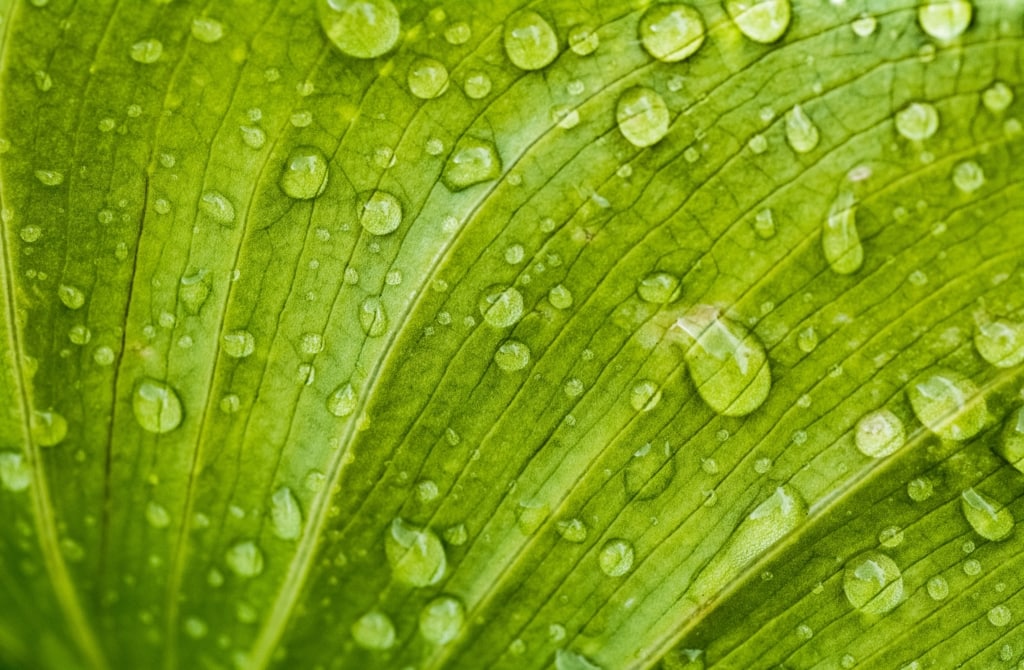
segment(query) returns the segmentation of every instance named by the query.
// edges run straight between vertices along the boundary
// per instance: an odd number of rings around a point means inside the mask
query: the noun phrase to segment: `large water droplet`
[[[317,0],[317,8],[321,25],[328,38],[342,53],[352,57],[364,59],[374,58],[384,54],[394,48],[400,35],[401,25],[399,13],[394,4],[389,0]]]
[[[819,130],[803,109],[801,105],[797,104],[786,114],[785,123],[785,129],[787,141],[793,150],[799,153],[807,153],[811,151],[818,145],[820,138]]]
[[[395,231],[399,226],[402,220],[403,212],[401,203],[395,196],[387,192],[378,190],[369,197],[363,207],[360,217],[360,223],[367,232],[376,235],[386,235]]]
[[[45,411],[37,410],[32,412],[31,425],[31,433],[33,441],[38,445],[44,447],[56,446],[66,438],[68,430],[68,423],[64,416],[57,412],[51,410]]]
[[[297,199],[314,199],[323,193],[326,187],[328,179],[328,162],[321,150],[303,145],[292,150],[287,159],[280,177],[279,184],[284,193],[290,197]]]
[[[842,190],[831,205],[822,230],[822,246],[825,257],[831,269],[838,274],[850,274],[858,270],[863,262],[864,252],[856,226],[856,204],[852,191]]]
[[[421,528],[406,522],[400,518],[395,518],[390,525],[385,538],[385,552],[394,580],[416,587],[422,587],[435,584],[443,578],[447,565],[445,549],[437,535],[428,528]]]
[[[610,577],[621,577],[630,571],[633,565],[635,554],[632,544],[625,539],[611,539],[603,546],[598,557],[598,561],[601,571]]]
[[[990,500],[971,487],[961,493],[961,508],[966,519],[974,530],[985,539],[993,541],[1005,540],[1010,534],[1015,524],[1015,520],[1010,510]]]
[[[791,17],[791,7],[790,0],[726,0],[726,9],[733,21],[744,35],[753,41],[765,44],[775,42],[784,34],[789,25]]]
[[[360,617],[351,627],[351,633],[354,641],[361,648],[371,650],[386,650],[392,647],[396,638],[394,625],[388,616],[378,611],[372,611]]]
[[[283,540],[296,540],[300,535],[302,523],[302,511],[298,501],[290,488],[285,486],[278,489],[271,497],[271,518],[273,531],[276,536]]]
[[[663,447],[657,448],[648,443],[636,451],[623,470],[623,479],[625,491],[628,497],[639,500],[647,500],[655,498],[667,489],[675,475],[676,469],[669,443],[666,442]]]
[[[226,355],[233,358],[244,358],[250,356],[255,350],[256,339],[248,330],[235,330],[225,333],[222,338],[223,350]]]
[[[638,147],[647,147],[659,142],[668,132],[670,119],[668,108],[662,97],[655,90],[642,86],[637,86],[626,90],[618,99],[616,114],[619,130],[630,143]]]
[[[938,111],[932,104],[925,102],[911,102],[895,114],[894,121],[897,132],[905,138],[912,141],[922,141],[931,137],[937,132],[940,121]]]
[[[789,486],[781,486],[776,489],[773,494],[760,504],[740,523],[724,546],[719,550],[694,582],[693,591],[700,602],[712,597],[739,575],[747,566],[800,524],[807,516],[807,505],[797,491]]]
[[[419,630],[422,637],[429,642],[436,645],[444,645],[455,639],[464,625],[465,619],[465,608],[459,599],[452,596],[443,595],[436,598],[427,603],[421,611],[419,618]]]
[[[450,191],[459,191],[480,183],[496,179],[500,176],[502,168],[501,160],[493,143],[470,137],[463,137],[458,142],[454,150],[447,161],[441,178]]]
[[[11,450],[2,450],[0,454],[0,483],[7,490],[13,492],[23,491],[31,485],[32,471],[23,453]]]
[[[264,557],[261,549],[252,540],[244,540],[234,544],[225,552],[225,561],[227,565],[236,575],[246,578],[255,577],[262,573],[264,566]]]
[[[524,10],[515,13],[506,20],[503,35],[505,52],[512,64],[523,70],[538,70],[550,64],[558,55],[558,40],[553,28],[543,17],[531,10]]]
[[[491,326],[497,328],[505,328],[513,326],[521,319],[524,309],[524,303],[522,295],[516,288],[498,285],[494,285],[484,291],[479,302],[479,309],[485,321]]]
[[[407,84],[411,93],[415,96],[422,99],[432,99],[440,96],[447,90],[449,83],[449,77],[448,72],[444,64],[432,58],[421,57],[413,61],[407,75]]]
[[[882,458],[893,453],[902,447],[905,442],[905,431],[902,421],[894,413],[887,409],[880,409],[864,416],[858,421],[855,431],[855,444],[862,453],[872,458]]]
[[[1002,368],[1012,367],[1024,362],[1024,323],[1011,321],[1004,319],[998,319],[985,323],[978,324],[974,334],[974,344],[981,357],[994,366]]]
[[[641,19],[639,29],[641,42],[646,51],[656,59],[666,62],[675,62],[683,60],[695,53],[703,43],[705,36],[705,27],[700,14],[696,9],[683,4],[662,4],[648,9]]]
[[[717,413],[729,416],[743,416],[756,410],[766,399],[771,387],[771,374],[765,350],[759,339],[740,325],[720,315],[716,308],[703,305],[696,307],[677,320],[669,332],[670,336],[681,337],[685,348],[684,357],[697,390],[704,401]]]
[[[180,399],[174,389],[165,382],[150,378],[143,378],[136,383],[132,399],[133,412],[137,422],[144,430],[154,433],[166,433],[175,429],[181,424],[183,417],[183,411]]]
[[[358,400],[356,393],[351,383],[347,383],[340,386],[328,397],[326,405],[329,412],[335,416],[341,418],[351,415],[355,410],[357,406]]]
[[[973,9],[971,3],[966,0],[923,0],[918,9],[918,21],[922,29],[930,36],[938,40],[945,41],[953,39],[963,34],[971,23]]]
[[[883,614],[893,610],[903,599],[903,579],[900,569],[892,559],[885,555],[877,552],[869,552],[848,564],[844,573],[843,587],[845,595],[852,606],[868,614]]]
[[[940,438],[952,440],[966,440],[975,435],[985,427],[989,418],[986,401],[975,384],[961,374],[951,370],[940,369],[932,372],[915,381],[907,390],[907,394],[918,420]]]

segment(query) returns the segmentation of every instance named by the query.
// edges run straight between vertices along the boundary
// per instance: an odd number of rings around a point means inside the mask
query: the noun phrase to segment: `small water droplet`
[[[459,524],[448,527],[443,534],[445,542],[453,546],[462,546],[468,539],[468,532],[465,524]]]
[[[851,28],[858,37],[865,38],[873,34],[877,28],[878,22],[875,16],[868,14],[862,14],[851,23]]]
[[[676,62],[686,59],[697,51],[703,43],[705,36],[705,27],[700,14],[696,9],[683,4],[663,4],[654,6],[647,10],[641,19],[639,29],[641,42],[645,50],[653,57],[664,62]]]
[[[889,526],[880,531],[878,538],[879,543],[886,548],[894,548],[900,546],[903,542],[905,538],[905,534],[903,530],[897,526]]]
[[[209,282],[206,278],[207,272],[201,271],[194,274],[182,277],[178,292],[178,297],[186,312],[192,315],[198,315],[203,305],[211,292],[211,286]]]
[[[864,416],[858,421],[855,431],[855,443],[858,450],[865,455],[874,458],[882,458],[895,452],[905,444],[905,431],[902,421],[891,411],[887,409],[880,409]]]
[[[285,163],[279,182],[280,187],[285,194],[294,199],[313,199],[322,194],[326,188],[328,180],[328,162],[321,150],[303,145],[292,150]]]
[[[966,0],[923,0],[918,7],[918,21],[924,32],[936,40],[945,41],[951,40],[963,34],[971,23],[973,8],[970,2]]]
[[[264,568],[264,556],[260,548],[252,540],[244,540],[234,544],[225,552],[225,561],[227,565],[236,575],[246,578],[251,578],[260,575]]]
[[[465,610],[461,601],[453,596],[443,595],[428,602],[420,612],[419,621],[419,630],[422,637],[429,642],[436,645],[444,645],[455,639],[464,625],[465,619]]]
[[[372,296],[363,300],[359,307],[359,320],[361,327],[366,335],[370,337],[378,337],[386,333],[389,325],[389,320],[382,301],[378,297]]]
[[[207,17],[198,17],[192,20],[191,29],[191,36],[198,41],[209,44],[214,43],[223,38],[225,32],[224,26],[220,21]]]
[[[25,490],[30,486],[32,478],[32,470],[25,458],[23,453],[11,450],[1,450],[0,455],[0,483],[7,491],[18,492]]]
[[[442,179],[448,189],[454,192],[460,191],[471,186],[496,179],[500,176],[502,168],[501,160],[493,143],[471,137],[463,136],[458,142],[447,162],[442,175]]]
[[[934,487],[931,481],[926,478],[916,478],[907,483],[907,493],[909,498],[915,502],[922,502],[930,498],[934,491]]]
[[[85,302],[85,294],[79,289],[71,285],[65,285],[63,284],[58,287],[58,296],[62,304],[69,309],[76,310],[81,308]]]
[[[581,654],[567,649],[559,649],[556,651],[555,664],[555,670],[603,670],[603,668]]]
[[[585,541],[588,533],[588,529],[585,523],[581,520],[577,518],[562,519],[555,523],[556,530],[563,539],[569,542],[578,544]]]
[[[51,187],[58,186],[64,182],[64,174],[60,171],[44,169],[34,171],[34,175],[41,184]]]
[[[255,350],[256,339],[248,330],[233,330],[224,334],[222,338],[223,346],[223,350],[226,355],[233,358],[244,358],[250,356]]]
[[[243,142],[249,147],[257,150],[262,148],[266,141],[266,134],[262,129],[256,126],[242,125],[239,129],[242,135]]]
[[[647,380],[642,380],[633,387],[630,394],[630,404],[636,412],[645,412],[653,410],[659,403],[662,397],[662,391],[653,381]]]
[[[616,116],[618,127],[623,136],[633,145],[640,148],[651,146],[664,138],[669,129],[670,117],[667,106],[662,97],[655,90],[642,86],[635,86],[622,93],[617,102]]]
[[[510,339],[502,343],[495,352],[494,359],[497,366],[502,370],[506,372],[513,372],[521,370],[529,364],[531,356],[531,352],[528,346],[524,343],[517,340]]]
[[[170,385],[165,382],[146,377],[139,380],[135,385],[132,400],[133,412],[137,422],[144,430],[158,434],[170,432],[181,424],[183,417],[182,405],[177,393]]]
[[[401,30],[401,22],[398,10],[390,0],[317,0],[317,8],[321,26],[329,40],[339,51],[348,56],[363,59],[375,58],[392,50],[398,42]]]
[[[492,88],[492,82],[489,76],[485,73],[478,71],[467,73],[463,83],[463,89],[466,95],[472,99],[481,99],[487,96],[490,92]]]
[[[203,193],[200,200],[199,207],[200,211],[216,222],[223,225],[229,225],[234,223],[235,219],[235,208],[229,199],[220,192],[211,190]]]
[[[187,636],[196,640],[204,638],[208,633],[208,626],[205,621],[196,617],[187,617],[183,623],[183,629]]]
[[[625,492],[630,499],[649,500],[657,497],[667,489],[675,475],[676,469],[669,444],[665,443],[663,447],[655,448],[649,442],[635,452],[623,470],[623,480]]]
[[[941,576],[936,575],[929,579],[926,585],[926,589],[929,596],[934,600],[941,600],[947,597],[949,593],[949,587],[947,581]]]
[[[822,246],[825,257],[831,269],[838,274],[844,275],[856,272],[863,263],[864,252],[856,225],[856,202],[851,191],[841,190],[830,206],[828,214],[823,223],[822,234]]]
[[[444,547],[435,533],[428,528],[421,528],[406,522],[400,518],[395,518],[390,525],[385,538],[385,552],[394,580],[416,587],[422,587],[435,584],[443,578],[447,567],[447,561]]]
[[[766,208],[759,211],[754,218],[751,223],[755,233],[762,239],[769,239],[775,236],[776,232],[776,225],[773,210]]]
[[[467,43],[472,38],[472,30],[470,25],[463,21],[458,21],[447,27],[444,32],[444,38],[450,44],[457,46]]]
[[[1012,103],[1014,99],[1014,94],[1012,89],[1006,84],[1000,81],[996,81],[982,93],[982,101],[985,107],[992,113],[997,114],[1006,110]]]
[[[808,326],[798,332],[796,340],[797,346],[803,353],[810,353],[814,351],[818,345],[819,339],[816,331],[813,326]]]
[[[1012,367],[1024,362],[1024,323],[1010,321],[1006,319],[997,319],[984,323],[978,323],[974,335],[974,343],[978,352],[985,361],[997,367],[1004,368]]]
[[[515,325],[522,317],[524,309],[524,303],[522,295],[516,288],[498,285],[494,285],[486,289],[479,300],[479,309],[485,321],[494,328],[506,328]]]
[[[807,153],[811,151],[818,145],[820,138],[819,130],[804,110],[801,105],[797,104],[785,115],[785,130],[787,141],[793,150],[799,153]]]
[[[1024,406],[1018,408],[1009,415],[996,450],[1007,462],[1020,471],[1024,473]]]
[[[961,492],[961,509],[967,521],[978,534],[989,541],[999,541],[1007,539],[1013,529],[1015,521],[1010,510],[984,496],[971,487]]]
[[[297,539],[300,535],[302,524],[302,511],[298,501],[289,487],[285,486],[275,491],[271,498],[271,519],[273,532],[278,538],[288,541]]]
[[[137,42],[132,45],[129,52],[131,59],[142,64],[151,64],[157,62],[160,58],[163,52],[163,45],[159,40],[152,38],[148,38]]]
[[[777,41],[785,32],[789,25],[791,17],[791,9],[790,0],[727,0],[726,9],[733,21],[744,35],[753,41],[766,44]]]
[[[594,53],[599,46],[600,42],[599,36],[593,26],[582,24],[572,27],[568,34],[568,41],[570,49],[576,54],[580,56],[586,56]]]
[[[637,283],[637,292],[640,298],[646,302],[659,305],[665,305],[676,301],[681,293],[681,281],[677,276],[664,272],[656,272],[645,276]]]
[[[920,378],[908,388],[907,394],[918,420],[940,438],[952,440],[965,440],[971,438],[984,428],[989,419],[987,404],[974,383],[959,373],[951,370],[938,369]]]
[[[903,580],[901,572],[896,563],[887,555],[876,552],[870,552],[852,561],[848,564],[844,573],[843,590],[850,604],[863,612],[870,614],[884,614],[894,609],[903,599]]]
[[[895,114],[894,121],[897,132],[905,138],[912,141],[922,141],[931,137],[937,132],[940,122],[938,111],[933,105],[927,102],[911,102]]]
[[[388,616],[378,611],[371,611],[362,616],[351,626],[351,634],[356,644],[363,649],[380,651],[390,649],[394,644],[396,637],[394,625]]]
[[[1010,609],[1004,605],[998,605],[987,611],[987,619],[994,627],[1004,627],[1010,624],[1012,620],[1012,613]]]
[[[558,56],[558,40],[553,28],[542,16],[531,10],[521,10],[511,15],[506,21],[503,33],[504,49],[509,60],[518,68],[529,71],[541,69],[551,63]]]
[[[400,201],[394,195],[377,189],[367,200],[362,209],[360,216],[360,222],[362,226],[368,233],[380,236],[389,234],[397,230],[402,221],[403,211]]]
[[[432,58],[421,57],[414,60],[410,66],[407,76],[407,84],[411,93],[418,98],[426,100],[438,97],[447,90],[449,83],[449,77],[447,69],[444,64]]]
[[[340,386],[328,397],[326,405],[329,412],[335,416],[341,418],[351,415],[355,410],[358,403],[358,399],[355,391],[351,383],[347,383]]]
[[[633,565],[635,554],[632,544],[623,539],[612,539],[605,543],[600,552],[598,559],[601,571],[610,577],[617,577],[622,576],[629,572]]]
[[[571,291],[563,285],[559,284],[550,289],[548,295],[548,299],[551,305],[556,309],[562,310],[570,308],[573,303],[573,297]]]
[[[971,160],[961,162],[954,166],[952,177],[953,182],[957,189],[964,193],[973,193],[983,186],[986,178],[982,167],[976,162]]]

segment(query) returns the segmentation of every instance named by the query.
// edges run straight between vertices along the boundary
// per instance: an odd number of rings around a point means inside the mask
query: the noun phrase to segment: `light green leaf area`
[[[1014,0],[696,1],[678,6],[631,0],[478,1],[0,0],[0,665],[16,668],[364,669],[1012,668],[1024,663],[1024,539],[1024,392],[1024,6]]]

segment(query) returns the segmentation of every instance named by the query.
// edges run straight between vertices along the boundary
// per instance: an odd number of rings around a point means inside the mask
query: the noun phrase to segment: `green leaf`
[[[0,665],[23,668],[666,668],[993,668],[1021,662],[1024,472],[1024,130],[1020,119],[1024,9],[1012,0],[695,1],[691,3],[336,0],[281,2],[0,0],[0,511]]]

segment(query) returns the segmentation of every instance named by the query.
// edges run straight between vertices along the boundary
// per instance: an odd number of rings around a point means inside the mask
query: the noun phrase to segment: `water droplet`
[[[717,413],[729,416],[743,416],[756,410],[766,399],[771,387],[771,375],[766,353],[760,340],[742,326],[720,315],[715,307],[703,305],[696,307],[677,320],[670,330],[670,334],[683,337],[685,350],[684,357],[697,390],[704,401]]]
[[[613,539],[604,544],[598,558],[600,570],[610,577],[617,577],[625,575],[632,568],[635,556],[634,549],[631,543],[622,539]]]
[[[877,28],[878,22],[875,16],[868,14],[863,14],[854,20],[851,24],[851,28],[858,37],[865,38],[873,34]]]
[[[207,273],[202,271],[189,276],[182,277],[179,288],[178,297],[186,312],[193,315],[197,315],[211,292],[211,287],[209,282],[206,278]]]
[[[726,8],[731,18],[743,34],[753,41],[766,44],[774,42],[784,34],[789,25],[791,16],[791,9],[790,0],[727,0]]]
[[[353,639],[358,646],[364,649],[382,651],[392,647],[396,638],[394,626],[391,620],[387,615],[377,611],[372,611],[362,616],[352,625],[351,632]]]
[[[360,304],[359,311],[359,322],[365,334],[370,337],[378,337],[383,335],[387,331],[389,323],[388,317],[382,302],[378,297],[372,296],[367,298]]]
[[[997,114],[1006,110],[1012,103],[1014,99],[1014,94],[1012,89],[1006,84],[1000,81],[996,81],[982,93],[982,101],[985,107],[992,113]]]
[[[1010,609],[1004,605],[997,605],[988,611],[987,616],[988,621],[995,627],[1004,627],[1010,624],[1012,620],[1012,613]]]
[[[398,517],[391,523],[385,539],[385,552],[394,580],[416,587],[422,587],[435,584],[443,578],[447,565],[445,550],[440,540],[432,530],[415,526]]]
[[[814,351],[818,345],[819,339],[816,331],[813,326],[808,326],[798,332],[796,340],[797,345],[800,350],[805,353],[810,353]]]
[[[963,34],[971,23],[973,9],[971,3],[966,0],[923,0],[918,9],[918,22],[925,33],[935,39],[942,41],[951,40]]]
[[[239,128],[242,135],[243,142],[249,147],[257,150],[262,148],[266,141],[266,134],[260,127],[244,125]]]
[[[865,455],[874,458],[881,458],[890,455],[902,447],[905,442],[905,431],[902,421],[894,413],[887,409],[880,409],[864,416],[858,421],[855,431],[855,443],[858,450]]]
[[[191,29],[191,36],[198,41],[209,44],[214,43],[223,38],[224,34],[224,26],[220,21],[207,17],[198,17],[192,20]]]
[[[581,654],[567,649],[559,649],[556,651],[555,664],[555,670],[603,670],[603,668]]]
[[[667,441],[662,448],[655,448],[649,443],[644,445],[634,453],[632,458],[628,461],[623,471],[623,479],[625,492],[630,499],[649,500],[655,498],[666,490],[674,477],[676,468],[669,445]]]
[[[931,137],[937,132],[940,121],[938,111],[933,105],[927,102],[911,102],[895,114],[894,121],[897,132],[905,138],[912,141],[922,141]]]
[[[253,353],[255,349],[255,338],[249,331],[243,330],[235,330],[224,334],[222,338],[223,344],[223,350],[225,354],[233,358],[243,358],[247,357]]]
[[[496,179],[500,176],[502,168],[501,160],[493,143],[470,137],[461,137],[447,162],[442,175],[442,179],[449,190],[456,192],[477,184]]]
[[[848,563],[844,573],[843,590],[850,604],[863,612],[870,614],[884,614],[894,609],[903,600],[903,579],[900,569],[890,557],[877,552],[870,552]]]
[[[260,575],[264,568],[264,557],[260,548],[252,540],[244,540],[234,544],[225,552],[225,561],[227,565],[236,575],[246,578],[251,578]]]
[[[662,97],[655,90],[642,86],[637,86],[628,89],[620,95],[617,103],[616,116],[619,129],[623,136],[633,145],[641,148],[653,145],[665,137],[669,129],[670,117],[667,106]]]
[[[639,29],[641,42],[645,50],[653,57],[664,62],[676,62],[686,59],[697,51],[703,43],[705,36],[705,27],[700,14],[697,10],[686,5],[676,4],[662,4],[648,9],[641,19]]]
[[[989,418],[986,401],[975,384],[959,373],[951,370],[939,369],[915,381],[908,389],[907,394],[918,420],[940,438],[952,440],[967,440],[985,428]]]
[[[298,501],[289,487],[285,486],[278,489],[271,497],[271,521],[274,534],[282,540],[296,540],[300,535],[302,523],[302,511]]]
[[[801,105],[797,104],[785,115],[785,129],[787,141],[793,150],[799,153],[807,153],[811,151],[819,144],[820,134],[817,127],[803,109]]]
[[[350,382],[338,387],[327,399],[327,408],[330,413],[337,417],[342,418],[349,416],[354,412],[357,406],[358,399],[354,389]]]
[[[526,344],[519,341],[510,339],[502,343],[495,352],[494,359],[497,366],[502,370],[506,372],[513,372],[521,370],[527,366],[530,361],[531,356],[531,352],[529,348]]]
[[[41,411],[37,410],[32,412],[31,425],[32,440],[38,445],[44,447],[56,446],[64,440],[68,431],[68,423],[64,416],[54,411]]]
[[[133,412],[137,422],[144,430],[154,433],[166,433],[175,429],[182,423],[183,413],[181,402],[175,390],[167,383],[150,378],[142,378],[135,385],[132,401]]]
[[[462,602],[453,596],[442,595],[428,602],[420,612],[419,621],[419,630],[422,637],[429,642],[436,645],[444,645],[455,639],[464,625],[465,619],[465,611]]]
[[[889,548],[894,548],[902,544],[905,538],[905,534],[903,530],[897,526],[889,526],[880,531],[878,538],[879,543],[884,547]]]
[[[931,481],[926,478],[917,478],[907,483],[907,493],[909,498],[915,502],[922,502],[930,498],[934,491],[934,487]]]
[[[447,90],[449,83],[448,71],[443,63],[431,58],[421,57],[413,61],[407,75],[407,84],[411,93],[415,96],[422,99],[432,99],[440,96]]]
[[[142,64],[151,64],[157,62],[160,58],[163,52],[163,45],[159,40],[151,38],[139,41],[133,44],[130,49],[129,54],[132,60]]]
[[[980,574],[982,567],[979,561],[975,559],[969,559],[964,562],[962,568],[964,573],[969,576],[975,576]]]
[[[456,46],[464,44],[472,38],[472,30],[469,24],[463,21],[459,21],[452,24],[445,29],[444,34],[445,39],[448,43]]]
[[[934,576],[929,579],[926,585],[926,589],[929,596],[934,600],[941,600],[947,597],[949,593],[949,587],[947,582],[942,576]]]
[[[663,305],[674,302],[679,298],[681,291],[681,283],[679,278],[666,272],[655,272],[644,277],[637,283],[637,292],[640,298],[646,302],[654,304]]]
[[[368,233],[380,236],[389,234],[397,230],[402,220],[403,210],[400,201],[392,194],[378,190],[373,193],[364,204],[360,217],[360,222],[362,226]]]
[[[481,99],[487,96],[490,92],[492,88],[492,82],[490,78],[486,73],[477,71],[467,74],[463,84],[463,89],[467,96],[472,99]]]
[[[282,191],[291,198],[300,199],[313,199],[322,194],[326,188],[328,177],[328,162],[321,150],[303,145],[292,150],[285,163],[279,182]]]
[[[69,309],[76,310],[81,308],[85,302],[85,295],[81,290],[74,286],[61,284],[58,289],[58,296],[62,304]]]
[[[229,225],[235,222],[235,210],[233,205],[229,199],[221,193],[216,191],[212,191],[203,192],[199,204],[199,209],[214,221],[223,225]]]
[[[974,344],[981,357],[994,366],[1002,368],[1012,367],[1024,362],[1024,323],[1014,322],[1004,319],[998,319],[978,325],[974,334]]]
[[[990,500],[972,488],[968,488],[961,493],[961,509],[966,519],[971,526],[979,535],[988,540],[995,541],[1005,540],[1013,529],[1015,521],[1010,511],[1001,505]]]
[[[657,384],[649,380],[644,380],[637,383],[630,392],[630,403],[634,410],[638,412],[644,412],[653,410],[659,403],[662,397],[662,390],[658,388]]]
[[[394,4],[389,0],[317,0],[317,8],[321,25],[328,38],[335,47],[344,54],[355,58],[366,59],[375,58],[384,54],[394,48],[398,41],[401,29],[400,15]]]
[[[0,455],[0,483],[7,490],[13,492],[23,491],[31,484],[32,470],[24,456],[21,452],[10,450],[1,450]]]
[[[550,289],[548,295],[548,300],[555,309],[563,310],[571,307],[573,303],[573,297],[571,291],[563,285],[559,284]]]
[[[585,541],[588,533],[588,529],[585,523],[581,520],[577,518],[570,518],[568,519],[560,520],[555,524],[556,530],[561,537],[566,541],[579,544]]]
[[[771,239],[776,233],[776,225],[773,212],[771,209],[766,208],[759,211],[751,223],[755,233],[762,239]]]
[[[822,247],[826,260],[833,271],[842,275],[850,274],[858,270],[863,262],[864,252],[856,226],[856,203],[853,195],[850,191],[842,190],[831,205],[822,230]]]
[[[204,637],[208,634],[208,625],[203,620],[196,617],[188,617],[184,620],[183,629],[187,636],[193,639],[200,639]]]
[[[970,160],[961,162],[954,166],[952,177],[953,182],[957,189],[964,193],[972,193],[982,187],[985,181],[985,175],[983,170],[977,162]]]
[[[497,285],[493,285],[485,290],[479,301],[479,309],[485,321],[494,328],[505,328],[510,327],[517,323],[522,317],[524,309],[524,303],[522,295],[516,288]]]
[[[1024,472],[1024,405],[1011,413],[1007,419],[1005,427],[1001,435],[1000,443],[996,448],[997,452],[1009,463],[1019,471]]]
[[[460,523],[445,529],[443,535],[446,542],[453,546],[462,546],[468,539],[468,532],[465,524]]]
[[[586,56],[592,54],[599,47],[600,39],[595,29],[589,25],[576,25],[568,32],[568,41],[570,49],[576,54],[580,56]]]
[[[558,56],[558,40],[553,28],[543,17],[531,10],[522,10],[511,15],[505,23],[503,35],[505,52],[512,64],[521,69],[529,71],[541,69],[551,63]]]
[[[166,508],[151,500],[147,505],[145,511],[145,517],[150,526],[157,529],[162,529],[166,528],[170,525],[171,519],[170,515]]]
[[[19,232],[20,238],[26,243],[30,244],[39,240],[42,235],[42,229],[38,226],[30,224],[23,227]],[[4,209],[0,211],[0,221],[7,223],[13,216],[12,210]]]

